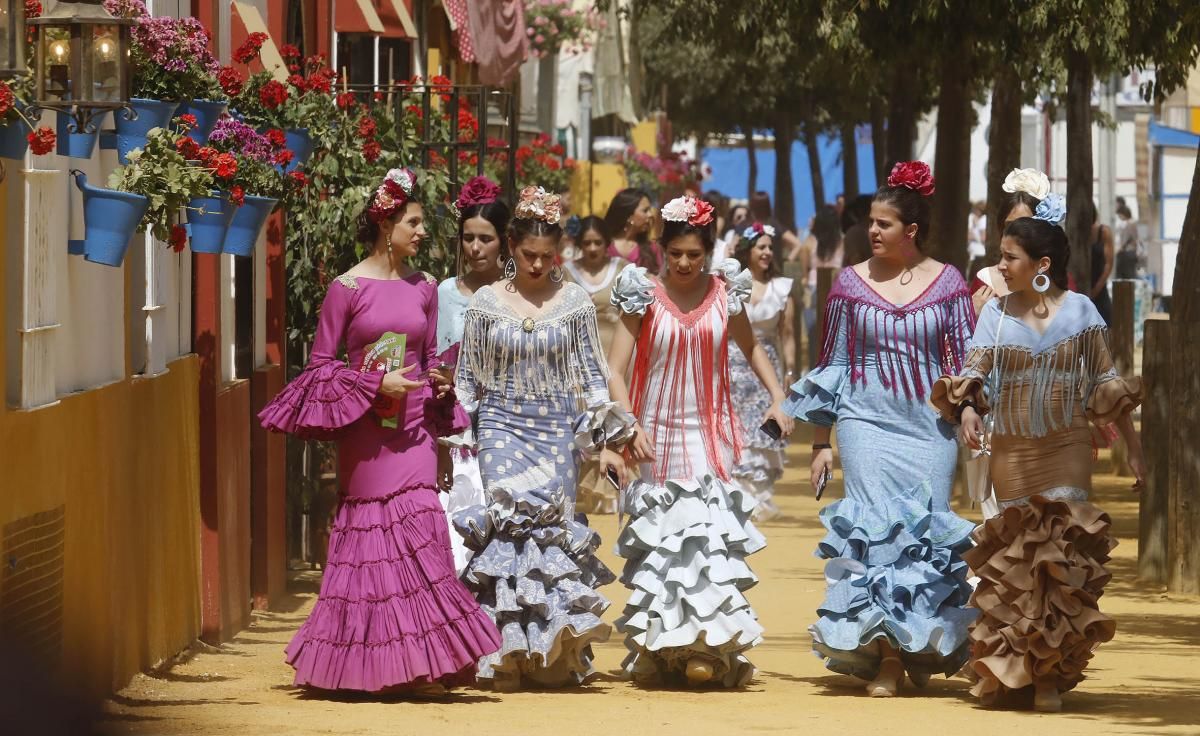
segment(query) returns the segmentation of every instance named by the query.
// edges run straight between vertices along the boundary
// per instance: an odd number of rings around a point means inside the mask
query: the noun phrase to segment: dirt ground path
[[[807,442],[800,437],[778,494],[783,517],[762,526],[769,546],[749,560],[761,581],[748,595],[766,629],[766,641],[749,655],[760,671],[745,691],[643,690],[617,677],[625,649],[618,634],[595,651],[600,680],[583,689],[502,694],[466,688],[439,703],[369,698],[331,699],[311,696],[291,685],[291,669],[283,662],[283,649],[314,601],[317,573],[311,574],[275,612],[256,614],[252,626],[220,649],[208,649],[164,671],[140,676],[105,705],[104,730],[116,734],[422,734],[439,733],[522,734],[537,733],[672,734],[797,733],[960,735],[1087,734],[1200,734],[1200,600],[1170,596],[1136,581],[1137,504],[1125,481],[1109,476],[1097,476],[1097,501],[1113,515],[1120,543],[1110,568],[1115,575],[1101,606],[1118,620],[1117,638],[1099,649],[1088,679],[1065,697],[1065,713],[1054,715],[979,708],[969,696],[965,680],[936,679],[924,691],[909,689],[893,700],[869,700],[855,680],[828,672],[811,652],[807,628],[823,595],[822,565],[812,552],[823,532],[810,491],[802,482]],[[617,520],[611,515],[591,519],[605,541],[601,556],[616,571],[620,562],[611,551]],[[613,602],[605,620],[616,620],[627,596],[619,582],[602,590]],[[967,518],[978,519],[978,511],[959,509]],[[829,499],[840,497],[840,485],[829,491]]]

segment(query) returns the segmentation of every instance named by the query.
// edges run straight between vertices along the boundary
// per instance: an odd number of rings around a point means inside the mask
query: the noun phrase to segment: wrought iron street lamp
[[[77,2],[60,2],[49,12],[27,23],[37,31],[35,62],[35,107],[71,115],[73,132],[96,132],[95,118],[104,112],[129,107],[131,67],[129,57],[131,20],[113,17],[103,6],[100,0],[81,0]]]
[[[24,0],[0,0],[0,55],[0,79],[12,79],[26,72],[25,48],[26,41]]]

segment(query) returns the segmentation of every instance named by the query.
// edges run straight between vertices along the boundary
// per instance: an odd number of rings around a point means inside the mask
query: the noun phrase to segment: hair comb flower
[[[1062,194],[1054,193],[1047,193],[1039,202],[1033,214],[1034,219],[1041,220],[1061,227],[1066,215],[1066,201]]]
[[[751,226],[747,227],[742,234],[742,237],[748,239],[756,239],[764,235],[773,238],[776,236],[776,229],[771,225],[758,222],[754,222]]]
[[[1045,198],[1050,192],[1050,182],[1046,174],[1036,169],[1027,168],[1025,169],[1013,169],[1006,177],[1002,185],[1003,192],[1012,193],[1023,192],[1039,200]]]
[[[367,212],[369,218],[373,223],[378,223],[392,216],[411,199],[415,186],[415,175],[407,168],[395,168],[388,171],[379,187],[375,191],[370,201]]]
[[[465,183],[460,191],[455,203],[460,211],[472,206],[491,204],[499,199],[501,192],[501,187],[486,176],[476,176]]]
[[[521,191],[518,202],[514,211],[514,216],[519,219],[527,219],[540,220],[552,225],[558,224],[561,216],[561,198],[557,195],[548,193],[542,186],[527,186]]]
[[[692,226],[701,227],[706,226],[713,221],[713,206],[707,202],[690,195],[685,195],[670,201],[661,209],[661,214],[664,221],[679,222],[686,222]]]
[[[887,186],[892,187],[901,187],[910,189],[917,192],[923,196],[932,196],[935,191],[935,181],[930,167],[922,161],[908,161],[895,164],[887,180]]]

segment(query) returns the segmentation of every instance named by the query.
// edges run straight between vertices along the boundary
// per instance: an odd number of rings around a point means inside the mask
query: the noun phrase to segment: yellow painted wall
[[[134,674],[187,647],[200,631],[199,495],[197,358],[189,356],[171,362],[167,373],[151,379],[132,378],[97,389],[63,397],[59,405],[23,412],[0,404],[0,527],[30,514],[65,507],[62,672],[68,681],[97,696],[124,685]],[[0,322],[6,329],[11,323],[4,314],[5,289],[16,288],[19,280],[5,273],[4,259],[0,259]],[[10,180],[19,184],[18,163],[5,160]],[[0,370],[4,370],[5,341],[0,340]],[[7,214],[0,206],[0,233]]]
[[[658,144],[657,140],[658,130],[657,120],[649,119],[639,122],[631,128],[631,139],[633,147],[639,151],[654,156],[658,156]]]
[[[624,166],[620,164],[605,164],[580,161],[572,174],[570,182],[570,191],[571,213],[581,217],[593,214],[603,217],[612,199],[619,191],[627,186]]]

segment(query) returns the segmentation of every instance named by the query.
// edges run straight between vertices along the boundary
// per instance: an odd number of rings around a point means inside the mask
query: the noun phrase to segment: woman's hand
[[[823,449],[819,450],[814,450],[811,465],[811,482],[814,492],[819,488],[821,480],[827,472],[832,474],[833,466],[833,451],[830,449]]]
[[[645,430],[637,423],[634,427],[635,434],[633,440],[630,441],[627,447],[630,459],[637,464],[653,462],[655,461],[653,444]]]
[[[629,471],[624,459],[620,453],[610,449],[605,448],[601,450],[599,457],[599,464],[601,472],[606,474],[610,468],[616,473],[620,487],[624,487],[628,484],[629,478]]]
[[[378,392],[391,398],[401,399],[409,392],[421,388],[424,384],[419,381],[412,380],[403,375],[416,369],[418,365],[414,364],[405,367],[393,370],[385,374]]]
[[[973,407],[967,406],[962,410],[959,434],[960,443],[973,450],[980,450],[982,446],[981,438],[985,430],[982,419]]]
[[[435,396],[440,399],[446,396],[454,387],[453,377],[449,366],[443,364],[430,369],[428,373],[429,380],[434,389]]]
[[[449,447],[439,445],[437,451],[437,482],[438,488],[442,491],[449,491],[453,486],[453,462]]]
[[[980,315],[987,302],[995,296],[994,290],[989,286],[985,284],[975,291],[972,295],[972,300],[974,309],[976,316]]]
[[[775,401],[765,414],[764,421],[774,419],[780,427],[783,437],[788,437],[794,429],[794,419],[782,409],[780,401]]]

